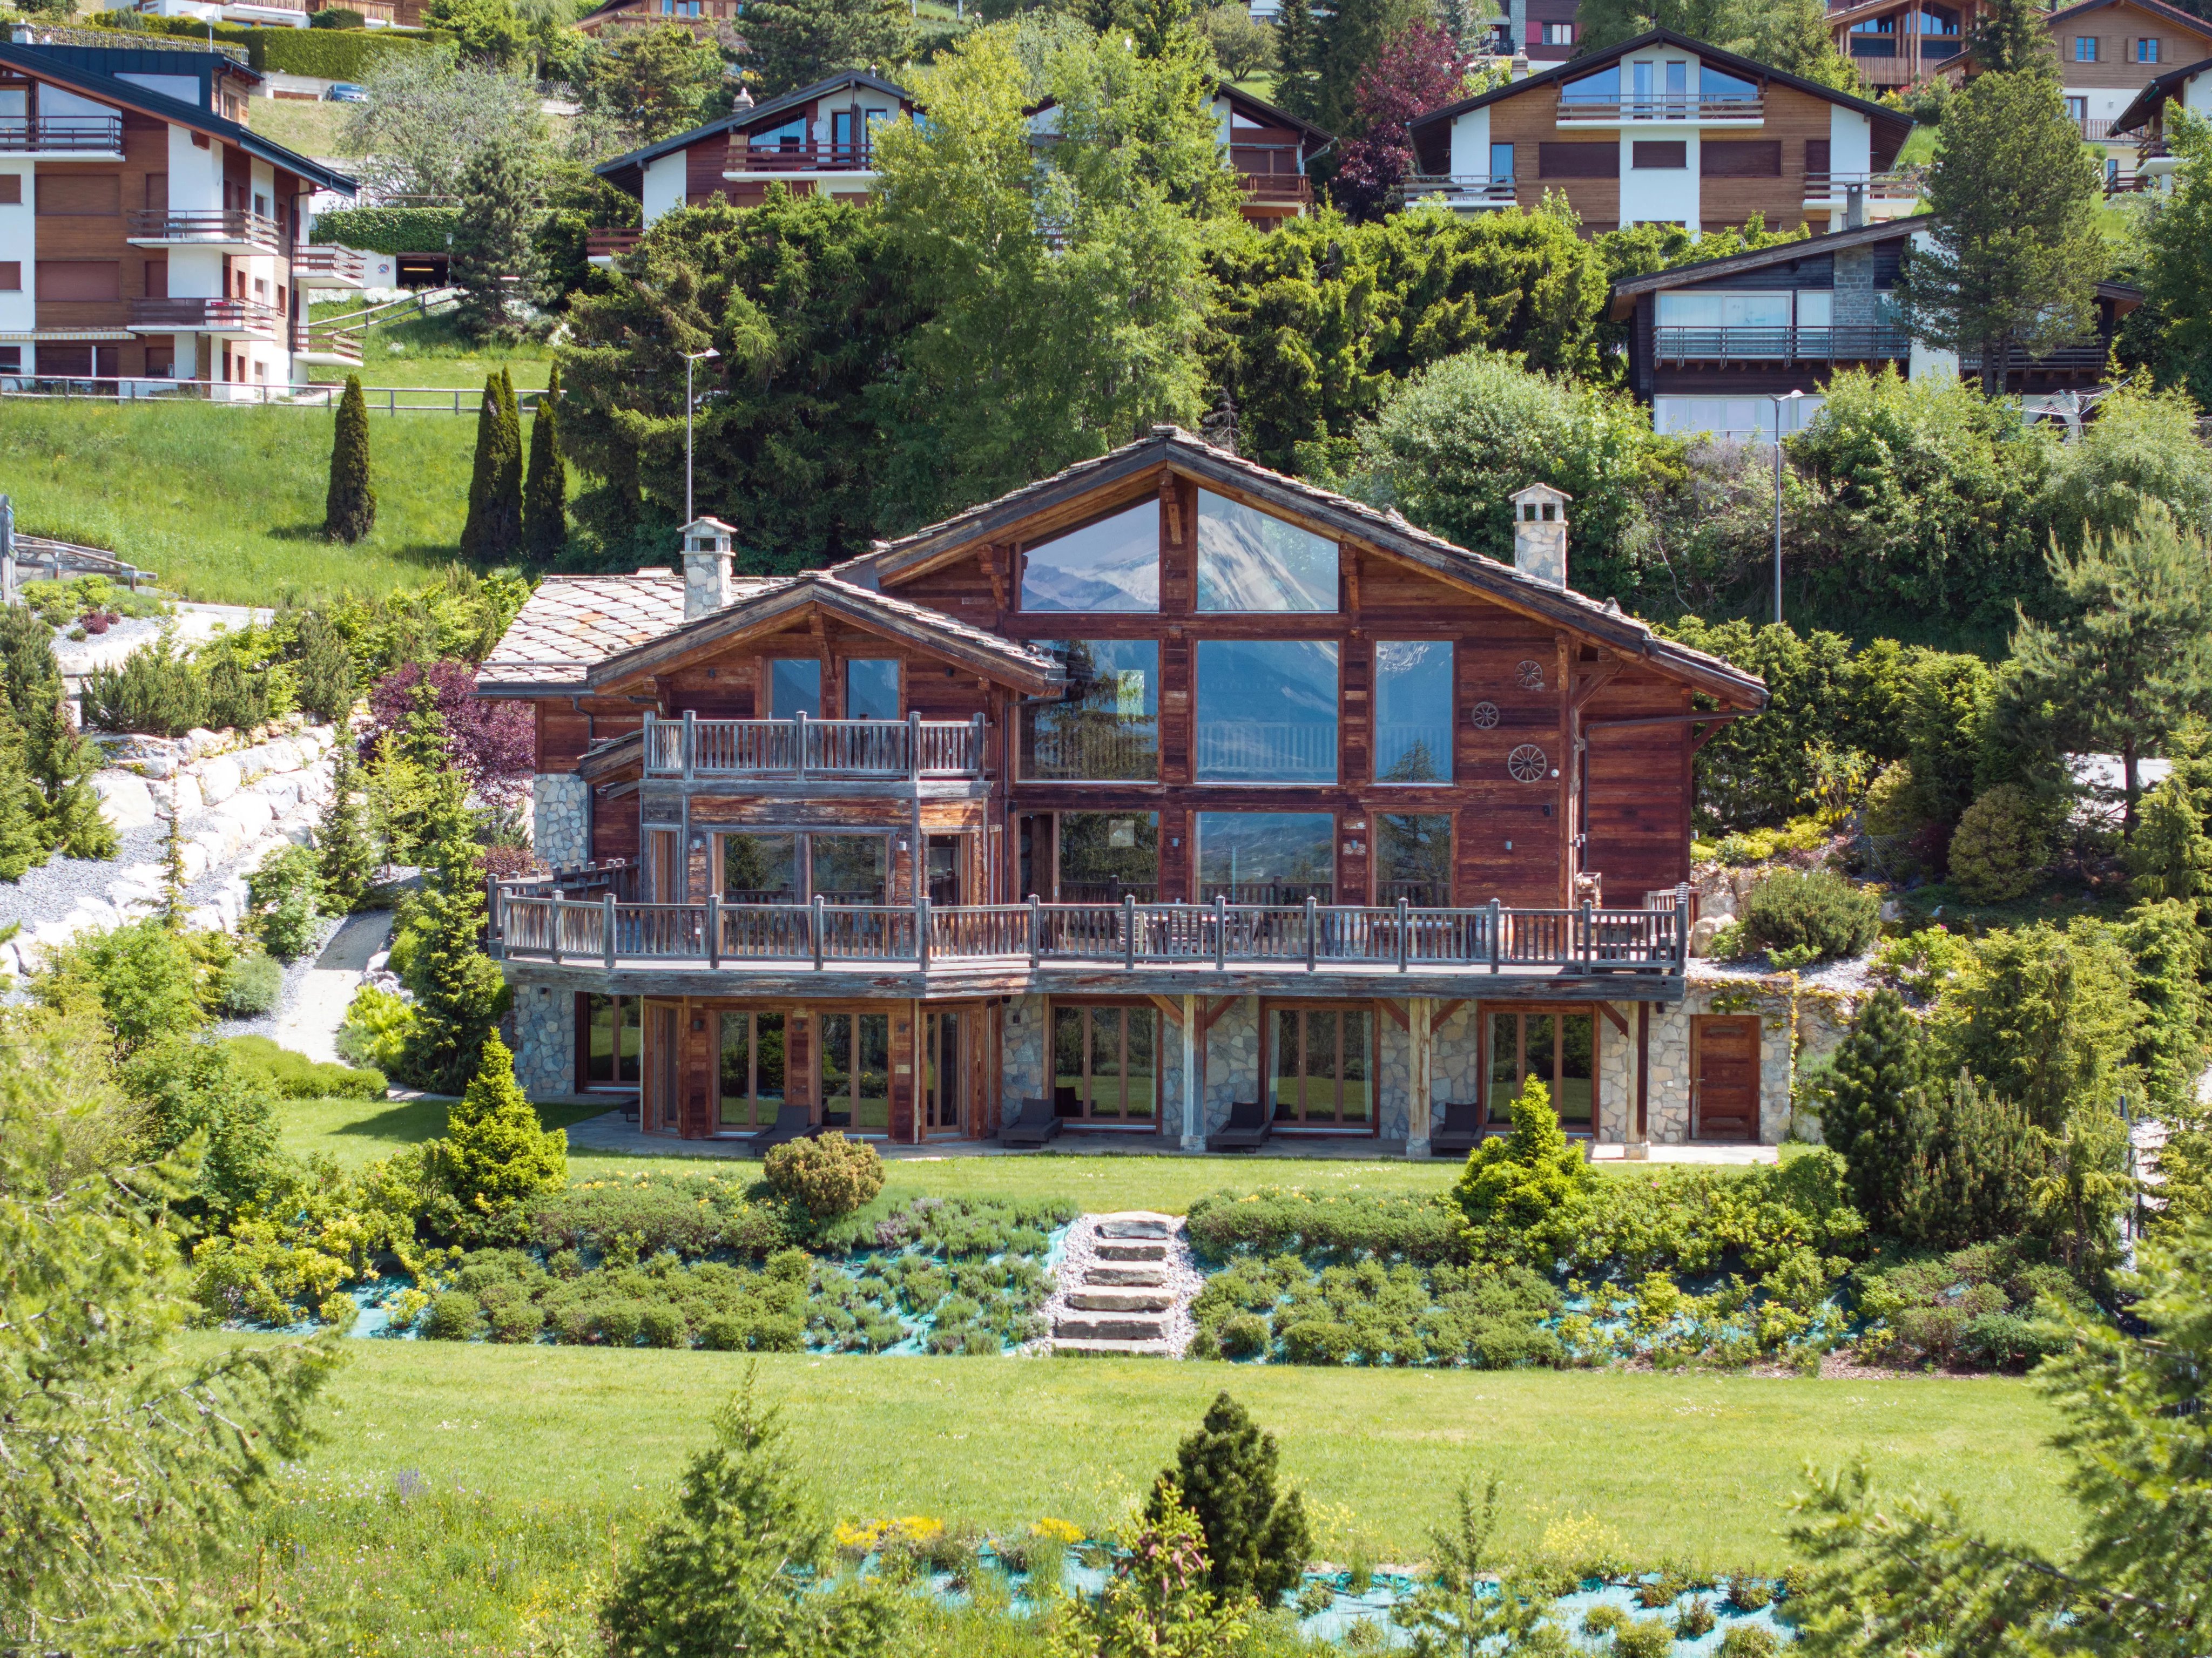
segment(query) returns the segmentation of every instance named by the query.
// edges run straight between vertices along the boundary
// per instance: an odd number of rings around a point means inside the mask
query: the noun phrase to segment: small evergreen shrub
[[[232,649],[215,650],[206,669],[203,695],[204,723],[211,728],[249,731],[268,720],[273,713],[268,675],[264,672],[249,672]]]
[[[1602,1602],[1591,1606],[1583,1618],[1581,1628],[1583,1635],[1593,1640],[1601,1641],[1626,1625],[1630,1620],[1626,1612],[1617,1606]]]
[[[1581,1151],[1568,1142],[1552,1107],[1547,1085],[1532,1072],[1511,1107],[1514,1127],[1507,1136],[1483,1140],[1455,1188],[1478,1258],[1548,1267],[1572,1255],[1583,1236],[1595,1179]]]
[[[1898,761],[1884,768],[1869,787],[1862,811],[1862,825],[1866,835],[1884,840],[1904,840],[1919,830],[1924,820],[1920,799],[1910,761]]]
[[[1949,878],[1970,898],[1981,902],[2005,902],[2022,896],[2033,889],[2049,858],[2049,841],[2042,811],[2026,792],[2013,785],[2000,785],[1984,793],[1964,812],[1951,841],[1948,855]]]
[[[483,1308],[476,1297],[459,1291],[449,1291],[433,1297],[426,1315],[422,1333],[433,1339],[469,1340],[479,1333]]]
[[[350,1065],[390,1073],[399,1062],[414,1021],[412,1005],[394,993],[365,984],[355,994],[333,1044],[341,1058]]]
[[[283,980],[283,966],[269,954],[258,952],[236,957],[222,969],[218,976],[218,1000],[221,1011],[231,1017],[250,1017],[267,1014],[275,1009],[282,993]]]
[[[2035,1321],[2035,1307],[2045,1297],[2083,1312],[2094,1305],[2083,1288],[2058,1265],[2037,1259],[2034,1246],[2008,1239],[1887,1266],[1874,1262],[1860,1269],[1854,1279],[1861,1310],[1870,1327],[1862,1346],[1869,1357],[1896,1363],[1998,1369],[2027,1368],[2045,1355],[2066,1349],[2062,1332]]]
[[[1194,1251],[1211,1261],[1244,1254],[1328,1253],[1347,1256],[1374,1255],[1428,1263],[1453,1259],[1463,1253],[1462,1216],[1456,1206],[1444,1195],[1370,1196],[1355,1193],[1330,1197],[1276,1187],[1264,1187],[1248,1197],[1225,1193],[1200,1199],[1190,1206],[1185,1232]]]
[[[117,733],[138,733],[172,738],[207,723],[206,693],[200,676],[177,646],[173,634],[166,627],[161,637],[133,650],[118,668],[94,668],[82,681],[82,705],[85,723],[94,729]]]
[[[232,1038],[224,1044],[239,1061],[264,1077],[280,1096],[296,1099],[335,1098],[374,1100],[385,1097],[388,1081],[380,1072],[314,1060],[282,1048],[267,1036],[251,1035]]]
[[[881,1190],[884,1177],[882,1159],[872,1145],[833,1131],[823,1135],[788,1142],[770,1150],[763,1165],[768,1185],[778,1196],[799,1206],[817,1223],[835,1220],[860,1208]]]
[[[1742,1612],[1756,1612],[1771,1604],[1774,1599],[1774,1586],[1771,1579],[1762,1574],[1747,1568],[1732,1570],[1728,1576],[1729,1603]]]
[[[1716,1625],[1717,1619],[1708,1600],[1703,1596],[1694,1596],[1677,1609],[1674,1626],[1675,1637],[1681,1640],[1696,1640],[1709,1633]]]
[[[1741,923],[1744,939],[1752,948],[1765,951],[1777,967],[1786,969],[1860,955],[1872,946],[1879,928],[1880,903],[1872,894],[1861,892],[1832,872],[1777,870],[1754,887],[1746,901]]]
[[[480,1066],[461,1100],[448,1110],[447,1133],[438,1156],[439,1169],[464,1209],[500,1206],[562,1189],[567,1183],[566,1131],[542,1129],[538,1114],[514,1079],[512,1054],[495,1034],[484,1042]]]
[[[1671,1650],[1674,1638],[1673,1631],[1666,1622],[1657,1618],[1630,1621],[1617,1631],[1613,1637],[1613,1652],[1617,1658],[1665,1658]]]
[[[1205,1536],[1210,1585],[1218,1596],[1253,1596],[1263,1608],[1272,1608],[1300,1582],[1312,1542],[1301,1494],[1295,1490],[1279,1495],[1277,1486],[1278,1450],[1273,1436],[1262,1433],[1243,1406],[1224,1392],[1218,1394],[1198,1430],[1181,1442],[1175,1466],[1160,1472],[1144,1509],[1146,1521],[1153,1524],[1178,1504],[1196,1518]]]
[[[317,854],[305,847],[291,845],[270,854],[247,878],[247,892],[252,927],[270,955],[287,963],[299,959],[313,945],[321,926],[319,879]]]
[[[369,453],[369,426],[366,402],[358,374],[349,374],[336,414],[324,531],[326,539],[352,544],[367,537],[374,528],[376,507]]]
[[[1771,1629],[1759,1624],[1735,1624],[1725,1631],[1719,1649],[1720,1658],[1771,1658],[1779,1649],[1778,1638]]]

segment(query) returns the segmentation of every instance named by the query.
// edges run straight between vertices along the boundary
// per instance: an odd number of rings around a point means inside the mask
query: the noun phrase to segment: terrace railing
[[[1877,325],[1842,326],[1656,326],[1653,331],[1653,358],[1661,361],[1692,361],[1714,363],[1865,361],[1902,358],[1910,355],[1911,336],[1901,328]]]
[[[510,882],[496,889],[494,932],[507,958],[616,967],[686,963],[712,969],[745,965],[910,964],[924,971],[948,963],[1027,963],[1031,969],[1172,966],[1221,971],[1253,967],[1413,971],[1680,974],[1686,954],[1689,893],[1679,888],[1669,905],[1634,908],[1509,908],[1497,903],[1474,908],[1321,905],[1140,904],[1132,896],[1118,904],[932,905],[834,904],[647,903],[623,901],[612,889],[579,902],[562,891],[534,896]]]
[[[110,153],[122,150],[122,120],[118,116],[55,116],[32,119],[24,118],[0,118],[0,153]]]
[[[915,715],[905,721],[818,720],[803,714],[789,720],[659,719],[647,714],[644,731],[644,766],[647,775],[691,779],[744,777],[834,780],[906,780],[981,777],[985,755],[984,726],[981,715],[968,721],[927,721]]]
[[[1515,179],[1510,174],[1414,174],[1407,175],[1395,193],[1401,204],[1440,195],[1448,205],[1510,207],[1516,203]]]
[[[1610,125],[1634,121],[1692,123],[1711,121],[1758,122],[1763,119],[1763,99],[1759,94],[1710,96],[1683,93],[1609,98],[1562,95],[1558,101],[1556,118],[1558,125]]]
[[[241,208],[189,211],[154,209],[131,210],[127,216],[127,238],[136,242],[159,242],[181,245],[206,244],[257,247],[273,252],[283,252],[288,237],[273,217]]]

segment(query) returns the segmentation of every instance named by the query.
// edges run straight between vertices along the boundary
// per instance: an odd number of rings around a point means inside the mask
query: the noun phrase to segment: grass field
[[[158,573],[163,586],[191,599],[264,604],[343,592],[380,592],[422,580],[456,557],[473,457],[477,421],[428,413],[372,420],[369,440],[379,515],[372,537],[350,548],[324,542],[321,533],[334,416],[327,411],[293,408],[254,409],[188,404],[94,404],[10,399],[0,427],[0,463],[22,531],[106,548]]]
[[[350,106],[322,101],[313,102],[295,100],[256,99],[251,106],[251,125],[255,133],[304,155],[334,163],[344,172],[346,149],[340,138]]]

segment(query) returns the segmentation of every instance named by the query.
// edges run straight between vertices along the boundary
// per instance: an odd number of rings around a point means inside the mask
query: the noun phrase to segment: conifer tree
[[[1914,1247],[1947,1250],[2020,1235],[2032,1218],[2032,1186],[2041,1169],[2033,1132],[2020,1108],[1984,1092],[1963,1069],[1948,1089],[1917,1090],[1908,1115],[1911,1145],[1892,1205],[1896,1236]]]
[[[349,744],[340,743],[331,782],[331,794],[318,827],[319,876],[326,905],[338,914],[351,914],[358,908],[369,890],[374,857],[367,831],[362,799],[358,794],[359,772]]]
[[[1910,1014],[1895,992],[1883,989],[1869,1000],[1852,1030],[1837,1050],[1821,1113],[1823,1139],[1846,1159],[1856,1206],[1876,1233],[1893,1230],[1895,1197],[1914,1156],[1912,1112],[1921,1102],[1927,1075],[1926,1043]]]
[[[512,403],[511,380],[503,370],[487,377],[480,414],[468,513],[459,545],[464,558],[480,563],[500,563],[514,556],[520,544],[520,438]]]
[[[496,965],[478,948],[487,909],[481,856],[473,838],[463,780],[451,771],[437,774],[433,826],[434,847],[421,907],[425,935],[413,981],[416,1015],[403,1050],[401,1072],[413,1085],[437,1093],[459,1094],[477,1073],[483,1048],[506,1000],[504,981]]]
[[[1271,1609],[1299,1580],[1312,1542],[1300,1492],[1277,1495],[1277,1442],[1257,1427],[1243,1407],[1224,1391],[1218,1394],[1198,1430],[1180,1442],[1175,1467],[1161,1471],[1145,1510],[1148,1520],[1158,1520],[1177,1502],[1196,1517],[1206,1536],[1211,1588],[1224,1598],[1255,1597],[1263,1609]]]
[[[0,708],[0,881],[16,882],[27,870],[45,865],[49,854],[40,827],[42,801],[26,767],[22,732],[9,711]]]
[[[297,633],[299,657],[295,667],[295,693],[300,707],[323,722],[343,725],[350,714],[356,700],[356,684],[351,655],[337,630],[319,611],[310,610],[301,616]]]
[[[23,763],[38,791],[38,819],[46,847],[77,859],[113,858],[118,844],[113,829],[102,815],[100,800],[89,780],[105,762],[100,750],[70,725],[64,699],[65,689],[52,648],[51,631],[35,611],[19,605],[0,610],[0,674],[4,676],[8,705],[23,739]]]
[[[1274,25],[1278,67],[1273,99],[1281,108],[1305,120],[1315,120],[1319,95],[1316,27],[1309,0],[1282,0]]]
[[[551,370],[547,387],[537,403],[532,424],[527,477],[523,503],[524,541],[527,559],[539,565],[551,562],[561,552],[567,540],[567,471],[558,434],[558,411],[561,392],[558,363]]]
[[[2057,83],[2059,71],[2046,25],[2049,11],[2035,0],[1992,0],[1990,9],[1975,33],[1971,46],[1982,72],[2034,76]]]
[[[454,1195],[465,1207],[500,1207],[565,1187],[568,1176],[566,1131],[542,1129],[537,1113],[515,1079],[512,1054],[495,1034],[483,1039],[479,1060],[460,1102],[450,1108],[440,1164]]]
[[[351,544],[367,537],[374,528],[376,504],[371,477],[368,422],[365,398],[358,375],[349,375],[337,411],[326,502],[325,538]]]

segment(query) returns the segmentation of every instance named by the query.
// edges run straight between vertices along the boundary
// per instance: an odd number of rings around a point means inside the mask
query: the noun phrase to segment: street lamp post
[[[693,499],[693,419],[695,406],[693,390],[694,367],[698,361],[719,358],[720,353],[714,348],[710,347],[696,354],[686,354],[686,498],[685,521],[688,525],[695,518]]]
[[[1784,621],[1783,580],[1783,517],[1784,498],[1783,404],[1796,404],[1805,394],[1800,390],[1766,398],[1773,405],[1774,419],[1771,434],[1774,462],[1774,544],[1772,580],[1773,620],[1778,626]]]

